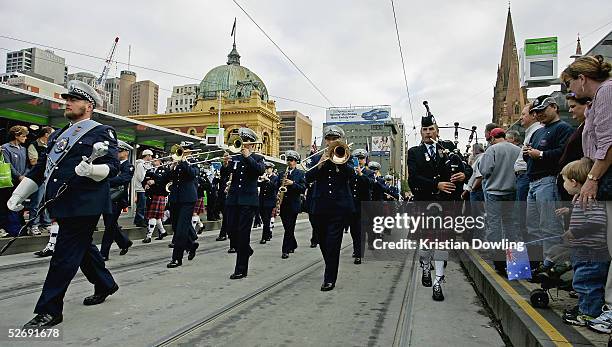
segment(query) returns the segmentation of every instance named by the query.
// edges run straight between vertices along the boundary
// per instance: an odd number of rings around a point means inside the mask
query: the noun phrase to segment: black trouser
[[[316,228],[315,218],[313,218],[313,215],[309,213],[308,215],[309,221],[311,225],[312,230],[311,234],[311,238],[310,240],[311,244],[315,244],[315,245],[319,243]]]
[[[265,207],[261,207],[261,217],[263,225],[262,238],[262,240],[268,240],[272,238],[271,224],[272,212],[274,208],[275,207],[267,207],[263,206]]]
[[[359,208],[358,212],[352,213],[349,224],[350,226],[350,232],[353,243],[353,254],[357,257],[361,258],[363,255],[363,246],[362,242],[363,238],[362,239],[361,212]]]
[[[48,272],[43,287],[42,292],[35,309],[33,313],[42,314],[50,314],[55,316],[61,314],[63,310],[63,299],[70,282],[74,277],[79,267],[89,282],[94,284],[95,293],[103,294],[109,292],[115,284],[113,277],[105,266],[104,261],[98,249],[92,242],[94,229],[98,222],[100,215],[87,216],[57,219],[59,228],[55,250],[51,259]]]
[[[295,227],[298,214],[293,212],[285,212],[281,209],[280,215],[284,230],[283,242],[282,247],[282,253],[288,253],[293,250],[297,249],[297,241],[295,237]]]
[[[173,237],[172,242],[174,245],[172,259],[181,261],[185,250],[190,250],[194,247],[194,243],[197,238],[197,235],[191,221],[195,204],[195,202],[187,202],[183,203],[172,203],[170,207],[170,211],[172,218]]]
[[[254,226],[258,226],[262,224],[261,211],[262,210],[258,207],[256,210],[254,218]]]
[[[119,226],[118,221],[121,212],[121,208],[117,204],[113,203],[112,206],[113,211],[109,214],[103,214],[103,217],[105,228],[100,249],[102,256],[108,258],[110,249],[113,241],[115,241],[119,247],[119,248],[123,249],[128,247],[129,239],[127,235],[123,231],[121,227]]]
[[[234,245],[237,255],[234,273],[248,274],[248,267],[249,257],[254,253],[250,245],[250,235],[254,217],[258,206],[248,206],[236,205],[226,207],[228,227],[227,229],[230,239],[230,245]]]
[[[342,215],[314,215],[315,219],[316,229],[320,247],[325,263],[324,283],[335,283],[337,278],[341,245],[342,241],[344,226],[346,225],[348,216]]]

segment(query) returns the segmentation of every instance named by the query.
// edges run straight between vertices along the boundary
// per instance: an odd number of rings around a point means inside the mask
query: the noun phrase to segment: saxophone
[[[286,179],[288,179],[287,174],[288,176],[289,166],[288,164],[287,167],[283,176],[283,180],[279,189],[278,193],[277,193],[275,210],[277,215],[280,213],[280,207],[282,203],[284,196],[284,195],[287,191],[287,188],[285,183],[284,183]]]

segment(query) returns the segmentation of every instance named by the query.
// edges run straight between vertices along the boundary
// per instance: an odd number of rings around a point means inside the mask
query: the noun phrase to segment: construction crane
[[[104,90],[105,84],[112,61],[119,39],[119,37],[116,37],[113,44],[109,54],[105,62],[105,64],[102,72],[98,79],[96,81],[96,86],[95,88],[99,90]]]

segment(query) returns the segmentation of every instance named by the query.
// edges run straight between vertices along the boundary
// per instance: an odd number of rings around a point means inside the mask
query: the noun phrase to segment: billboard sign
[[[551,55],[557,55],[558,48],[557,45],[557,37],[546,37],[548,38],[529,39],[525,40],[525,55],[528,57],[532,56]]]
[[[380,122],[391,120],[391,108],[388,106],[375,106],[373,107],[340,107],[328,108],[326,112],[326,123],[357,123]]]
[[[371,145],[370,156],[388,156],[390,152],[392,144],[390,136],[371,136]]]
[[[557,37],[546,37],[544,38],[529,39],[525,40],[524,48],[520,49],[521,73],[521,86],[527,86],[531,83],[544,83],[557,79],[557,68],[558,60],[557,56],[558,50],[558,44]]]

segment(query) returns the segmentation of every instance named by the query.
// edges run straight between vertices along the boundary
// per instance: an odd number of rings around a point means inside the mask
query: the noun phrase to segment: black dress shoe
[[[433,286],[433,292],[432,297],[434,301],[442,301],[444,300],[444,296],[440,284],[439,285],[438,283]]]
[[[107,297],[115,293],[119,288],[117,284],[115,283],[113,287],[107,292],[103,293],[96,293],[93,295],[89,296],[84,299],[83,304],[88,306],[100,304],[100,303],[104,302]]]
[[[128,250],[133,244],[134,243],[130,240],[128,240],[128,244],[126,248],[121,249],[120,253],[118,254],[122,255],[125,255],[128,251]]]
[[[335,283],[324,283],[321,287],[320,291],[330,291],[334,289],[335,287]]]
[[[227,236],[220,236],[215,239],[217,241],[223,241],[227,240]]]
[[[229,248],[227,252],[230,253],[236,253],[236,249],[234,248]]]
[[[46,257],[51,256],[53,255],[53,251],[47,248],[44,249],[36,252],[33,254],[39,257]]]
[[[169,235],[167,234],[169,233],[165,232],[161,234],[155,239],[157,240],[161,240],[165,237]]]
[[[57,325],[63,321],[63,314],[56,315],[58,316],[53,316],[49,314],[37,314],[33,319],[26,323],[23,327],[24,329],[33,328],[45,327]]]
[[[199,246],[199,243],[197,242],[195,242],[191,249],[190,248],[189,253],[187,259],[189,260],[193,260],[196,254],[196,250]]]
[[[432,285],[432,283],[431,270],[427,269],[423,269],[422,278],[421,280],[424,287],[431,287]]]
[[[146,238],[142,240],[142,243],[149,243],[151,242],[151,238],[149,237],[144,237]]]
[[[182,261],[180,260],[172,260],[171,262],[167,264],[167,268],[175,268],[182,265]]]
[[[354,264],[361,264],[361,262],[362,262],[360,257],[355,257]]]
[[[317,244],[315,243],[311,243],[310,246],[310,248],[316,248],[317,246]]]
[[[233,280],[236,279],[241,279],[247,277],[247,274],[239,273],[235,273],[231,275],[230,276],[229,278]]]
[[[282,253],[282,254],[281,258],[284,259],[290,258],[289,257],[288,253]]]
[[[263,239],[258,243],[262,244],[266,244],[267,241],[264,239]]]

